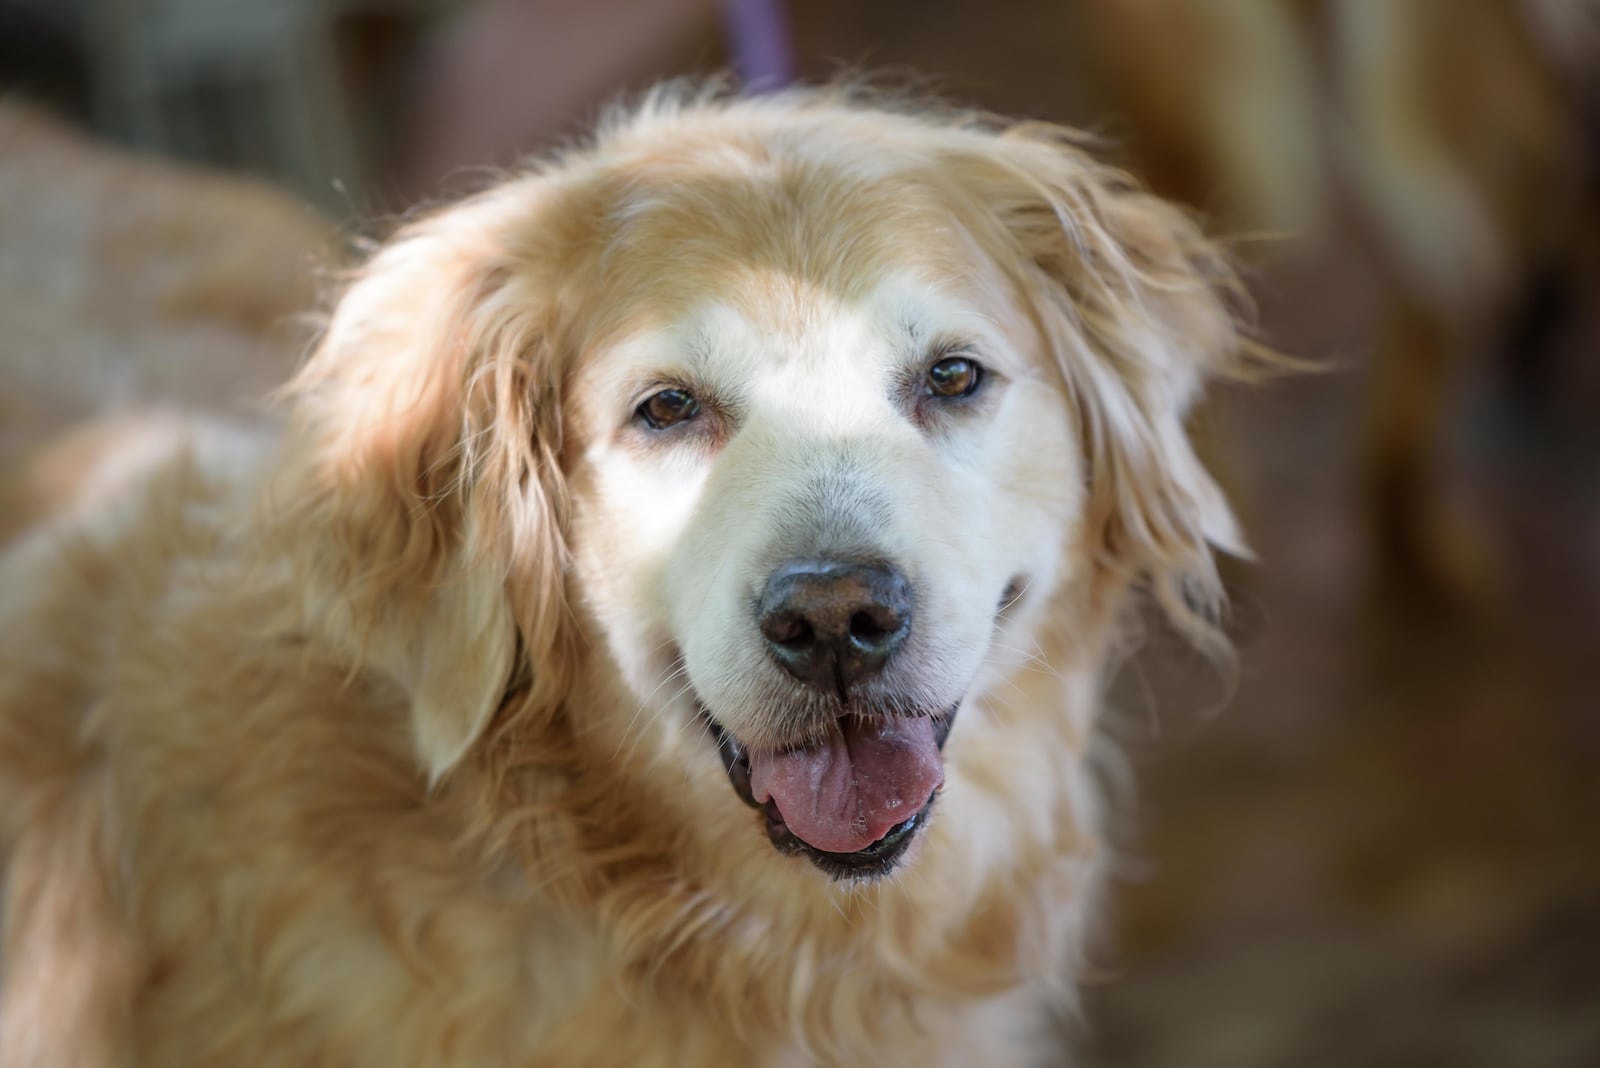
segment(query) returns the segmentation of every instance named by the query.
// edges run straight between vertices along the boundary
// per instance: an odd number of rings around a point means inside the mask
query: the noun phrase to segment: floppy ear
[[[1025,123],[990,139],[992,150],[975,162],[988,208],[1012,246],[1011,259],[1077,407],[1088,467],[1090,521],[1102,567],[1147,582],[1169,616],[1193,639],[1212,649],[1226,648],[1217,629],[1223,598],[1211,546],[1242,556],[1249,555],[1224,495],[1198,459],[1185,430],[1184,419],[1208,377],[1247,375],[1258,350],[1239,335],[1241,291],[1223,255],[1178,208],[1140,190],[1127,176],[1094,161],[1057,128]]]
[[[338,303],[323,341],[286,392],[291,406],[286,478],[276,485],[282,541],[294,562],[309,622],[358,666],[375,667],[406,690],[419,760],[433,783],[451,770],[481,736],[511,685],[535,677],[545,689],[561,685],[565,494],[559,467],[558,377],[549,343],[549,297],[533,254],[532,191],[517,182],[409,226],[374,256]]]

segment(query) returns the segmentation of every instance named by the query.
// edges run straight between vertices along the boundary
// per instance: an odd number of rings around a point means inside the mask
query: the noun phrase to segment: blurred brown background
[[[1213,399],[1197,420],[1212,459],[1237,500],[1263,563],[1232,569],[1240,666],[1236,689],[1157,631],[1120,677],[1107,730],[1128,763],[1116,831],[1125,857],[1080,1019],[1062,1024],[1076,1064],[1115,1068],[1498,1066],[1565,1068],[1600,1065],[1600,266],[1600,17],[1592,0],[998,0],[994,2],[779,0],[280,0],[0,0],[0,86],[52,109],[116,144],[267,180],[288,193],[128,160],[65,134],[32,113],[0,115],[0,448],[112,399],[203,403],[274,382],[297,351],[290,313],[305,305],[338,235],[380,234],[394,215],[580,132],[605,101],[662,77],[732,68],[759,86],[865,68],[984,109],[1085,126],[1163,192],[1185,199],[1240,242],[1267,342],[1323,370]],[[73,349],[112,345],[131,354],[125,378],[85,385],[73,371]],[[8,354],[43,344],[63,352],[57,380],[18,381]]]

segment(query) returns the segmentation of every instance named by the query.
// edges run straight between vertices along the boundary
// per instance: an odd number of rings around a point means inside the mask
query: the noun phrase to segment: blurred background
[[[418,203],[482,185],[496,168],[580,133],[605,102],[663,77],[729,71],[758,89],[864,69],[967,105],[1094,130],[1108,153],[1236,239],[1268,343],[1320,368],[1255,390],[1218,392],[1197,415],[1197,432],[1250,529],[1261,564],[1230,568],[1240,673],[1224,680],[1157,628],[1119,678],[1106,732],[1128,759],[1118,836],[1124,858],[1079,1020],[1063,1023],[1063,1062],[1102,1068],[1250,1068],[1254,1066],[1591,1068],[1600,1062],[1600,20],[1595,0],[805,0],[0,0],[0,463],[10,465],[45,434],[108,402],[151,401],[218,407],[282,380],[304,341],[301,318],[342,258]]]

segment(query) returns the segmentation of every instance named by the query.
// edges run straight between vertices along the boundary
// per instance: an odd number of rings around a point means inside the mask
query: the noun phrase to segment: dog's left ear
[[[1221,250],[1178,208],[1141,190],[1130,178],[1090,158],[1064,130],[1024,124],[986,138],[985,152],[966,155],[959,179],[966,188],[979,190],[998,262],[1011,270],[1034,311],[1076,405],[1087,465],[1090,532],[1098,546],[1101,566],[1147,583],[1172,620],[1202,644],[1218,646],[1222,593],[1211,548],[1247,557],[1242,535],[1222,492],[1195,454],[1184,419],[1208,378],[1248,375],[1256,351],[1239,333],[1242,292]]]
[[[404,229],[370,260],[338,303],[322,342],[287,391],[290,408],[287,466],[274,487],[281,542],[296,567],[307,622],[355,663],[383,673],[407,692],[417,756],[432,782],[449,772],[480,738],[512,685],[548,690],[561,687],[566,609],[563,586],[565,490],[559,464],[559,378],[549,334],[550,299],[536,241],[537,179],[527,179],[452,207]]]

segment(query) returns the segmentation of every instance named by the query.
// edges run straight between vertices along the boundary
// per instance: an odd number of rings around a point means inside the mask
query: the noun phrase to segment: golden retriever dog
[[[1005,1065],[1031,1062],[1064,990],[1108,849],[1098,834],[1089,747],[1102,682],[1139,590],[1205,649],[1222,652],[1213,548],[1243,551],[1229,509],[1187,442],[1183,414],[1207,378],[1251,370],[1227,265],[1185,215],[1086,155],[1063,130],[956,116],[820,89],[751,100],[668,90],[605,126],[593,143],[407,225],[353,278],[310,359],[286,389],[281,430],[168,420],[103,436],[72,505],[13,544],[0,573],[0,830],[7,875],[0,1064],[17,1065]]]

